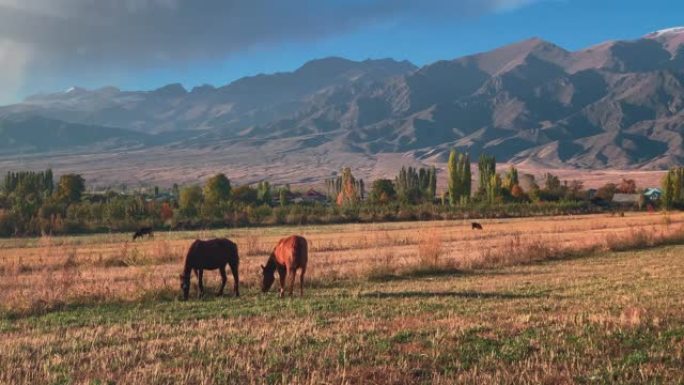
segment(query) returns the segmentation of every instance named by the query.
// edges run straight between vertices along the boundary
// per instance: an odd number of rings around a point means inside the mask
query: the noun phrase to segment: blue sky
[[[204,8],[182,0],[130,0],[123,9],[108,6],[93,10],[86,0],[0,0],[0,67],[5,69],[0,84],[0,103],[14,102],[30,94],[60,90],[76,85],[92,88],[113,85],[132,90],[150,89],[178,81],[188,88],[203,84],[223,85],[242,76],[292,70],[309,60],[329,56],[340,56],[358,60],[389,57],[421,65],[487,50],[531,37],[539,37],[574,51],[610,39],[633,39],[655,30],[684,24],[684,1],[642,0],[464,0],[428,0],[421,2],[402,0],[291,1],[259,0],[249,3],[226,0],[204,1]]]

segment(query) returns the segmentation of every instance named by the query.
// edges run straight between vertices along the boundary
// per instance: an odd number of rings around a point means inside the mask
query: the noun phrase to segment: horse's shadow
[[[412,280],[422,278],[436,278],[448,276],[448,277],[463,276],[470,274],[468,272],[454,268],[439,268],[433,269],[427,268],[408,272],[396,273],[386,273],[374,274],[369,277],[369,280],[373,282],[386,282],[393,281]]]
[[[500,299],[504,300],[523,299],[541,298],[548,297],[548,291],[522,294],[514,293],[485,292],[471,291],[415,291],[381,292],[376,292],[359,293],[359,297],[370,298],[426,298],[445,297],[475,299]]]

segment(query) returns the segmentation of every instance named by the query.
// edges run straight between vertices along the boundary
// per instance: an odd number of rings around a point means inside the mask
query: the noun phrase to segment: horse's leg
[[[203,269],[197,269],[195,270],[197,277],[198,281],[198,285],[199,291],[198,296],[201,297],[204,295],[203,276]]]
[[[300,276],[300,296],[304,297],[303,296],[303,290],[304,278],[306,270],[306,267],[302,267],[301,269]]]
[[[200,290],[199,287],[199,270],[197,269],[193,269],[193,271],[198,281],[198,297],[200,296],[199,291]]]
[[[293,296],[294,289],[296,277],[296,268],[293,268],[288,271],[290,283],[290,296]]]
[[[279,295],[281,298],[284,297],[286,281],[287,270],[284,267],[282,268],[279,267],[278,270],[280,285],[280,293]]]
[[[227,280],[226,269],[225,271],[225,266],[219,268],[219,272],[222,280],[220,288],[217,294],[217,296],[222,296],[224,291],[225,285]]]
[[[234,292],[236,297],[239,297],[239,279],[238,264],[236,264],[230,266],[234,281]]]

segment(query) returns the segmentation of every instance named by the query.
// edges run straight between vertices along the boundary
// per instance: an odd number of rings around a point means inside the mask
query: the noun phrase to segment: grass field
[[[15,384],[226,384],[369,384],[461,383],[482,384],[639,384],[684,383],[684,246],[675,245],[683,240],[684,214],[635,214],[624,217],[586,216],[484,221],[484,232],[471,231],[465,222],[431,222],[211,231],[204,233],[159,233],[154,240],[132,243],[126,235],[1,240],[0,247],[0,383]],[[241,253],[242,298],[227,296],[179,301],[178,276],[184,252],[194,238],[229,236],[237,242]],[[274,292],[265,295],[257,292],[258,268],[280,236],[296,232],[311,240],[309,282],[304,298],[278,299]],[[210,290],[215,290],[219,278],[211,272],[204,275]]]

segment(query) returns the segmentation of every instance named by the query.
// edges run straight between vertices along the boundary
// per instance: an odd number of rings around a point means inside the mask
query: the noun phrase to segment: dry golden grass
[[[157,234],[155,239],[131,243],[128,234],[0,240],[0,384],[455,384],[607,384],[684,383],[684,247],[678,246],[634,252],[610,252],[684,243],[684,214],[671,213],[666,217],[660,214],[629,214],[625,217],[585,216],[483,221],[484,231],[472,231],[467,222],[425,222],[231,230]],[[226,236],[237,242],[241,256],[242,297],[178,301],[178,276],[185,252],[193,239]],[[299,232],[311,241],[306,298],[278,300],[274,294],[257,293],[258,268],[281,236]],[[218,285],[217,274],[204,274],[211,291]]]
[[[311,265],[307,274],[309,280],[318,283],[370,276],[406,274],[419,270],[449,269],[467,270],[497,267],[563,257],[581,252],[604,249],[617,251],[651,246],[682,234],[683,214],[668,214],[666,218],[659,214],[632,214],[625,217],[612,217],[603,215],[483,221],[485,231],[472,231],[466,221],[368,224],[288,228],[269,228],[172,233],[157,233],[155,239],[131,242],[128,234],[0,240],[0,311],[22,314],[49,311],[69,304],[137,301],[147,298],[172,298],[177,292],[177,278],[187,248],[194,239],[227,236],[237,242],[241,256],[241,281],[249,289],[257,284],[258,268],[280,237],[294,233],[306,236],[310,242]],[[217,275],[209,271],[206,280],[217,283]]]

